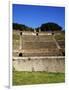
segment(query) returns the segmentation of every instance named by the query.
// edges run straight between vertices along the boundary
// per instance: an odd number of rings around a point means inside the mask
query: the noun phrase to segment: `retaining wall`
[[[37,57],[39,58],[35,57],[29,57],[31,58],[27,57],[26,58],[20,57],[14,57],[13,60],[13,67],[14,67],[16,71],[40,71],[53,72],[62,72],[62,74],[65,70],[65,58],[63,57]]]

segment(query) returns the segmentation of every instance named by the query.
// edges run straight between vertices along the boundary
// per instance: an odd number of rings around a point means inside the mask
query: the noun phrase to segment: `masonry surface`
[[[64,72],[65,70],[65,55],[64,57],[65,49],[65,42],[63,38],[58,39],[57,37],[59,37],[63,35],[63,33],[59,32],[61,33],[55,33],[53,36],[52,33],[48,32],[39,32],[37,36],[36,32],[25,32],[15,31],[14,29],[13,34],[13,59],[12,63],[14,64],[12,64],[16,71],[39,71],[54,72]]]

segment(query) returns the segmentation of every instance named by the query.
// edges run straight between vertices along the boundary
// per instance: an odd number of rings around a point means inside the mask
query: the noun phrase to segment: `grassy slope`
[[[13,85],[23,85],[27,84],[25,85],[32,84],[37,84],[50,83],[57,83],[64,82],[65,81],[65,77],[64,73],[54,73],[40,72],[20,72],[14,71],[13,74]]]
[[[63,34],[59,35],[56,35],[55,38],[57,40],[65,40],[65,35]]]

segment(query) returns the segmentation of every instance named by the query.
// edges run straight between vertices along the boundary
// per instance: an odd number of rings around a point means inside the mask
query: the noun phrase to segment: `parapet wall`
[[[62,57],[29,57],[31,58],[27,57],[23,58],[25,57],[13,57],[13,67],[14,67],[16,71],[40,71],[53,72],[59,72],[64,73],[65,69],[65,59],[62,55]]]

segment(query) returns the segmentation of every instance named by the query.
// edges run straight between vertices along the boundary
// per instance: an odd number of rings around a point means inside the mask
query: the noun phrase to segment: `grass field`
[[[63,34],[61,35],[56,35],[55,38],[57,40],[65,40],[65,35]]]
[[[53,83],[60,83],[65,81],[65,74],[63,73],[54,73],[40,72],[27,72],[19,71],[21,72],[15,71],[13,71],[13,85],[25,85],[36,84],[40,84]]]
[[[20,39],[19,35],[15,34],[13,34],[13,40],[20,40]]]

